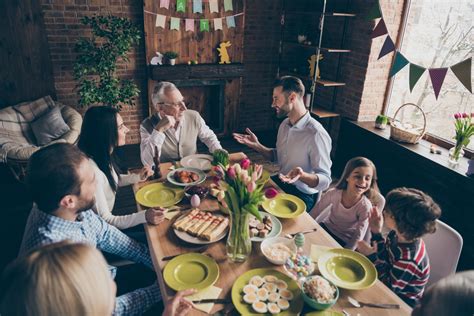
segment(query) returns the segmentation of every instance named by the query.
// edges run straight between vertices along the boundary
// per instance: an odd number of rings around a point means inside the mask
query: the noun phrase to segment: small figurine
[[[441,151],[436,145],[432,144],[430,147],[430,153],[434,153],[439,154],[443,153]]]
[[[221,47],[217,48],[220,58],[219,64],[230,64],[230,58],[227,51],[227,48],[231,46],[230,40],[226,42],[222,42],[218,45]]]
[[[317,55],[318,54],[315,54],[311,55],[310,59],[307,60],[309,64],[310,74],[311,77],[314,77],[314,72],[316,67]],[[316,71],[318,80],[320,77],[319,66],[317,70]],[[321,60],[323,59],[323,55],[321,53],[319,56],[319,60]]]
[[[156,56],[151,59],[150,64],[153,65],[162,65],[163,63],[163,59],[164,55],[159,52],[156,52]]]

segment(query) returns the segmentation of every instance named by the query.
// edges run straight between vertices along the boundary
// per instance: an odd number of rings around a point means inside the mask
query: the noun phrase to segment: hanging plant
[[[74,78],[78,82],[77,87],[79,98],[79,105],[83,107],[95,104],[99,104],[113,107],[121,109],[123,104],[134,105],[134,98],[139,95],[140,91],[137,86],[132,80],[120,79],[116,73],[118,60],[129,62],[127,54],[131,47],[139,42],[140,37],[140,31],[129,19],[112,16],[95,16],[93,17],[82,17],[81,23],[90,27],[92,33],[90,38],[80,38],[76,44],[75,50],[78,54],[74,67]]]

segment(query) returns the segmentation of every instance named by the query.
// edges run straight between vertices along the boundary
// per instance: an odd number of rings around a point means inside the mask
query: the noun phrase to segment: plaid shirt
[[[425,249],[425,244],[421,238],[407,244],[398,243],[397,237],[395,231],[391,231],[385,240],[381,234],[373,234],[372,241],[376,241],[378,252],[369,256],[369,259],[373,261],[379,273],[379,279],[408,304],[414,307],[422,296],[430,274],[430,267],[428,255]]]
[[[133,240],[116,228],[108,224],[91,210],[81,213],[76,221],[69,221],[41,211],[34,205],[27,222],[20,251],[20,255],[42,245],[48,244],[65,240],[76,242],[89,244],[103,251],[111,253],[132,261],[141,263],[153,269],[152,261],[146,246]],[[114,315],[140,315],[150,307],[161,299],[159,287],[155,284],[149,287],[138,289],[117,298]],[[116,267],[110,267],[112,275],[115,277]]]

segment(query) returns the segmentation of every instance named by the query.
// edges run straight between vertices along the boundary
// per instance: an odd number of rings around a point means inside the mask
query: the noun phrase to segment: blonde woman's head
[[[0,301],[0,312],[1,316],[20,315],[36,315],[40,316],[55,315],[81,316],[86,315],[111,315],[114,308],[116,287],[107,268],[107,264],[99,251],[92,247],[84,244],[77,244],[66,242],[61,242],[44,246],[13,262],[4,272],[1,284]]]

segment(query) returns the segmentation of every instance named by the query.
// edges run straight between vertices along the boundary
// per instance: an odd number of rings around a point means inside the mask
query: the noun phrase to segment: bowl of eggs
[[[273,238],[268,238],[263,241],[260,246],[261,251],[267,260],[272,263],[276,265],[284,265],[288,258],[290,258],[297,251],[296,246],[293,240],[283,237],[271,237]]]
[[[303,283],[302,288],[303,298],[306,303],[311,307],[317,310],[324,310],[334,305],[339,297],[339,291],[337,287],[332,283],[323,277],[318,275],[306,278],[306,279]]]

